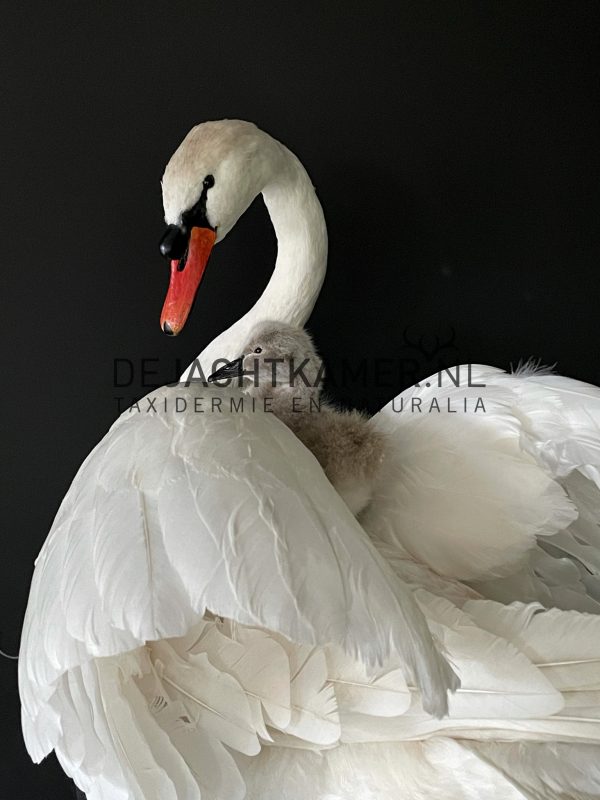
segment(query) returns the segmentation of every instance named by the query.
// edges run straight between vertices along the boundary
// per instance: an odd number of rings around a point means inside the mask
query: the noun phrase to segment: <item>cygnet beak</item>
[[[238,359],[228,362],[209,376],[208,375],[207,381],[211,383],[221,380],[228,380],[234,378],[240,378],[243,374],[243,363],[244,357],[242,354]]]

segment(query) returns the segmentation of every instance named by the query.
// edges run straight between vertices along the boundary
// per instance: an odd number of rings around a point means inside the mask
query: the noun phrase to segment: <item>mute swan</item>
[[[356,411],[339,411],[320,397],[324,373],[324,368],[310,337],[304,329],[273,322],[264,322],[252,329],[242,349],[244,354],[234,361],[226,364],[208,378],[209,382],[241,377],[245,393],[262,400],[264,405],[292,430],[299,439],[316,457],[328,478],[351,510],[356,515],[365,508],[372,496],[373,486],[385,453],[385,437],[369,422],[367,417]]]
[[[596,797],[600,792],[600,616],[561,608],[598,606],[599,391],[568,379],[477,368],[472,386],[434,379],[399,396],[405,401],[483,398],[486,413],[399,413],[391,403],[369,423],[389,439],[391,452],[361,526],[325,478],[317,460],[273,414],[231,410],[240,397],[234,389],[216,391],[191,378],[238,357],[253,325],[269,319],[301,327],[313,307],[326,270],[326,231],[320,204],[301,164],[286,148],[248,122],[224,121],[200,124],[189,133],[165,169],[163,191],[167,231],[160,248],[173,261],[161,324],[166,333],[178,333],[188,314],[212,245],[224,237],[258,192],[262,192],[279,240],[276,268],[261,299],[245,316],[206,348],[181,385],[152,392],[153,412],[126,411],[87,458],[72,483],[36,563],[22,635],[19,670],[23,731],[28,751],[37,762],[54,749],[64,769],[91,800],[242,800],[360,800]]]

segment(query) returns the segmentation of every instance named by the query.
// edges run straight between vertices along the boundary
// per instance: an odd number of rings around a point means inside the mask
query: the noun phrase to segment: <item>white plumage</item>
[[[472,371],[472,387],[445,382],[410,389],[371,421],[391,442],[392,453],[359,524],[325,477],[317,461],[285,425],[261,409],[240,408],[240,393],[215,391],[196,382],[153,392],[156,412],[126,411],[85,461],[65,498],[36,565],[23,632],[19,667],[24,738],[36,762],[54,749],[65,770],[92,800],[328,800],[587,798],[600,796],[600,617],[584,612],[599,608],[600,391],[554,375],[504,373],[485,366]],[[326,238],[321,209],[305,171],[287,149],[248,123],[229,121],[198,126],[184,141],[165,172],[163,184],[167,221],[177,225],[208,173],[216,178],[206,202],[206,218],[221,239],[261,190],[278,233],[278,258],[274,275],[258,304],[199,357],[206,375],[216,358],[234,359],[251,326],[267,318],[302,326],[311,310],[325,273]]]

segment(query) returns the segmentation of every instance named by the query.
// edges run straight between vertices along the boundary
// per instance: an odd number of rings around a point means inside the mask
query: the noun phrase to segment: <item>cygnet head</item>
[[[228,363],[208,378],[210,382],[236,378],[241,379],[242,388],[246,393],[259,397],[272,397],[276,400],[295,397],[306,400],[311,397],[316,397],[321,390],[324,377],[323,365],[310,336],[303,328],[291,326],[280,322],[262,322],[250,331],[243,348],[243,354],[236,360]]]

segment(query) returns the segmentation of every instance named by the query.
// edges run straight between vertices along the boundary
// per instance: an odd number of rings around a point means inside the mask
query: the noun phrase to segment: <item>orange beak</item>
[[[216,232],[210,228],[192,227],[188,247],[186,260],[171,260],[171,272],[169,286],[160,318],[160,325],[164,332],[170,335],[177,335],[183,328],[190,312],[199,286],[203,276],[211,251],[216,239]]]

